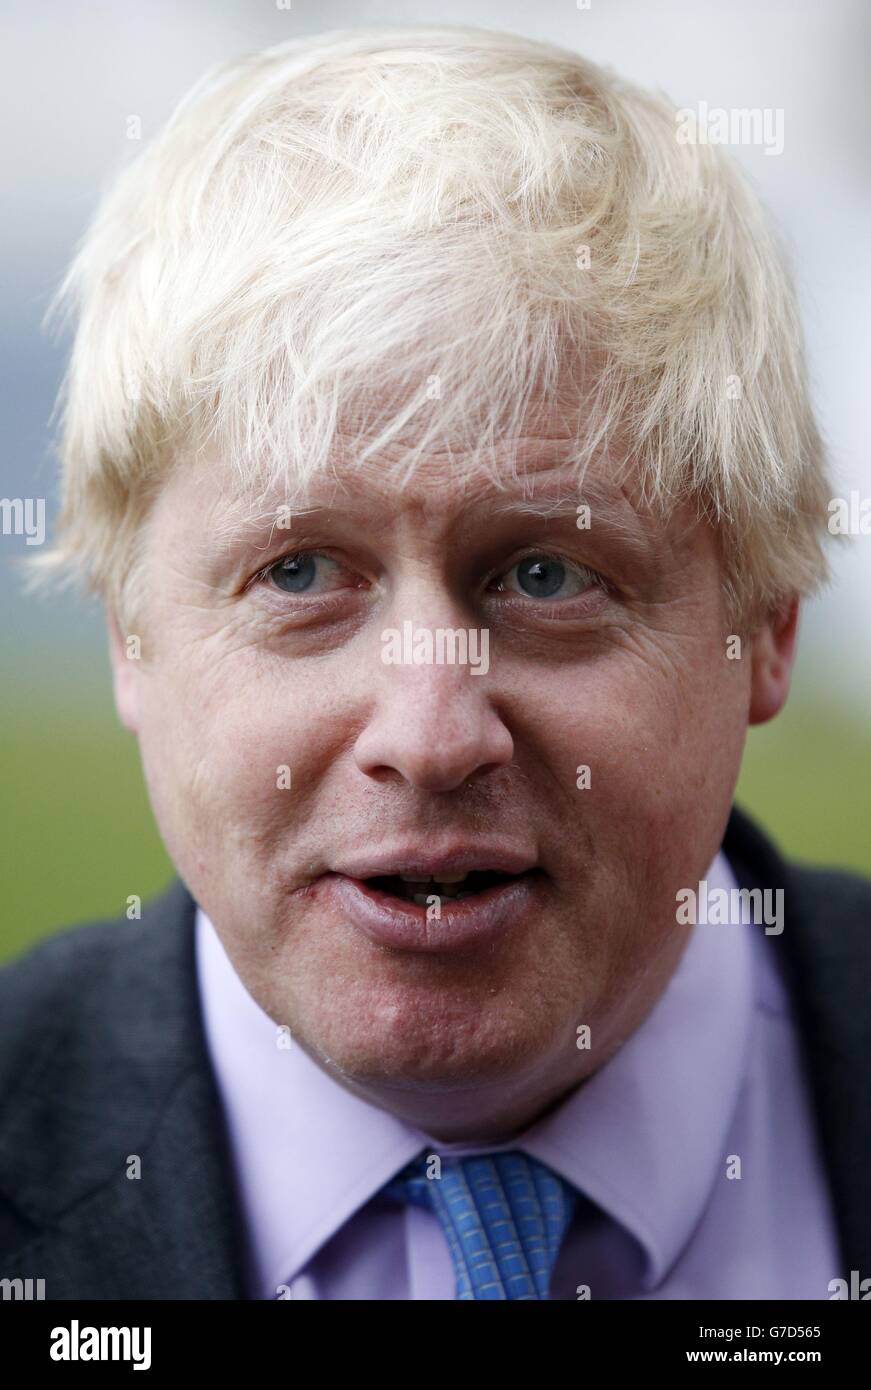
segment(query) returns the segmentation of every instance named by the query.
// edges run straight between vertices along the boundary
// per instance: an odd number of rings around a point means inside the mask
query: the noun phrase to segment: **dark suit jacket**
[[[44,1278],[46,1299],[245,1299],[246,1256],[219,1102],[201,1025],[193,947],[194,901],[178,881],[163,896],[144,907],[142,920],[99,923],[58,933],[0,971],[0,1278]],[[731,816],[723,846],[742,887],[784,888],[785,925],[782,935],[764,939],[782,953],[798,1009],[806,1065],[838,1226],[845,1279],[853,1268],[871,1277],[871,882],[846,873],[814,871],[788,863],[737,809]],[[129,1155],[141,1157],[141,1179],[126,1177]]]

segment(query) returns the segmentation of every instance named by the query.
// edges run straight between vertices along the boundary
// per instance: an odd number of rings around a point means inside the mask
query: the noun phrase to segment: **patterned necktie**
[[[488,1155],[441,1161],[441,1178],[427,1177],[428,1155],[420,1155],[382,1189],[390,1197],[430,1209],[438,1219],[448,1242],[456,1277],[456,1300],[548,1300],[549,1285],[556,1257],[572,1217],[578,1193],[545,1165],[517,1150]]]

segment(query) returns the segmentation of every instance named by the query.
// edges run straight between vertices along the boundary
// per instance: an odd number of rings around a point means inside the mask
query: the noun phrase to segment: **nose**
[[[367,724],[359,735],[354,749],[357,765],[364,774],[380,782],[398,776],[415,789],[437,793],[456,790],[469,782],[510,764],[514,753],[514,740],[492,701],[492,674],[475,675],[467,664],[383,665],[380,661],[376,695]]]

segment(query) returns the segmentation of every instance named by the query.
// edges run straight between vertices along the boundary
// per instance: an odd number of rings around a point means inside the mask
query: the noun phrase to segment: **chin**
[[[320,1020],[303,1042],[329,1070],[362,1087],[413,1088],[422,1086],[455,1088],[471,1084],[480,1085],[519,1075],[534,1066],[537,1060],[554,1048],[551,1019],[549,1036],[542,1035],[542,1020],[508,1014],[503,1005],[496,1004],[491,1013],[468,999],[463,1003],[421,1006],[420,1001],[395,999],[329,1020]]]

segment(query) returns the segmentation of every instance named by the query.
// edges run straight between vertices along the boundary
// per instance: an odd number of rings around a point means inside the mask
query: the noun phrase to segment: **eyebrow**
[[[582,504],[590,508],[590,528],[576,528],[593,540],[600,529],[640,557],[648,557],[665,542],[665,537],[653,530],[624,493],[606,492],[594,482],[567,496],[564,482],[559,492],[545,485],[538,496],[512,494],[506,489],[468,499],[465,505],[469,510],[484,507],[491,518],[509,521],[514,517],[576,524]],[[267,551],[272,547],[276,534],[282,535],[285,528],[278,528],[279,508],[287,507],[292,524],[307,517],[320,518],[353,511],[353,498],[344,496],[340,490],[329,498],[301,490],[241,519],[236,511],[225,515],[215,529],[216,535],[231,549],[246,543]],[[339,499],[349,502],[348,509],[336,504]],[[288,541],[294,530],[287,528]]]
[[[622,493],[619,499],[596,488],[589,488],[572,497],[565,496],[511,499],[492,507],[493,516],[509,517],[515,515],[562,522],[577,521],[580,506],[585,505],[590,508],[590,528],[577,528],[594,539],[598,524],[611,537],[617,536],[625,546],[640,557],[649,555],[667,542],[664,533],[652,524],[654,519],[639,512]]]
[[[597,514],[606,516],[610,524],[615,524],[626,514],[637,519],[639,515],[630,507],[616,507],[611,499],[596,493],[574,497],[536,498],[512,497],[500,504],[493,498],[477,497],[471,505],[485,507],[491,515],[509,516],[516,515],[538,518],[563,520],[576,519],[581,505],[589,505],[593,519]],[[223,539],[233,541],[256,535],[269,529],[270,537],[278,522],[278,512],[282,506],[287,508],[292,518],[327,515],[342,509],[321,500],[309,500],[308,505],[300,505],[292,501],[277,503],[259,513],[249,513],[242,520],[231,514],[215,525],[216,534]]]
[[[528,515],[536,517],[563,519],[576,518],[579,507],[586,500],[582,497],[574,498],[563,497],[550,499],[516,498],[506,502],[502,505],[494,505],[492,511],[496,514],[511,514]]]

